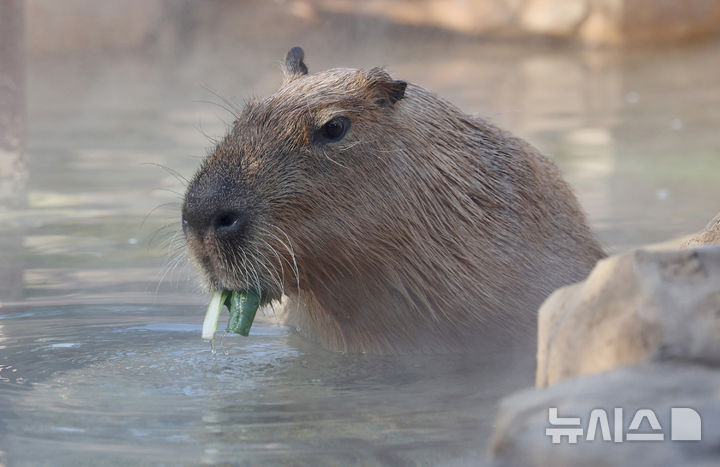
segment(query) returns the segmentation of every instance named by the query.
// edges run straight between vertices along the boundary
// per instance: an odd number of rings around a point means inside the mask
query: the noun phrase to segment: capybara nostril
[[[241,237],[244,233],[247,222],[247,216],[239,211],[222,211],[214,216],[211,223],[212,225],[212,229],[216,237],[220,238]]]

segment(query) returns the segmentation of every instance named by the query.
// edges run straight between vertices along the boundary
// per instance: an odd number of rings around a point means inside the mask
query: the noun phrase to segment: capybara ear
[[[405,96],[405,91],[407,86],[407,82],[400,80],[393,80],[388,73],[381,68],[377,67],[367,72],[367,77],[370,83],[371,88],[376,92],[379,98],[378,104],[382,106],[391,106],[400,100]]]
[[[304,52],[302,48],[298,46],[294,46],[288,53],[285,60],[284,73],[287,79],[291,79],[296,76],[308,74],[308,69],[303,60],[304,58]]]

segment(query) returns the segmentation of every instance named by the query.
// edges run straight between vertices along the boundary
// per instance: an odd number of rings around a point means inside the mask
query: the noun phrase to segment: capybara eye
[[[342,139],[347,132],[350,126],[350,121],[345,117],[335,117],[323,125],[319,131],[320,139],[324,142],[336,142]]]

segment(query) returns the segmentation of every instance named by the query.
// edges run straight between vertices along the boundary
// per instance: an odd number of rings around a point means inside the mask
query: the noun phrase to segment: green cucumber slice
[[[230,298],[230,316],[227,326],[226,331],[236,333],[244,336],[248,336],[251,327],[260,303],[260,294],[253,290],[245,290],[243,291],[235,291]]]

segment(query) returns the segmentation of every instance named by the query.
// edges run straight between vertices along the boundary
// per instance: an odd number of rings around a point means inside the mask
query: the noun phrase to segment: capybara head
[[[268,98],[251,102],[238,117],[229,133],[204,162],[188,188],[183,209],[183,222],[189,246],[211,289],[236,289],[260,285],[265,300],[279,299],[286,287],[298,287],[297,259],[322,261],[351,244],[362,244],[373,228],[383,228],[381,202],[385,202],[388,187],[392,148],[398,144],[396,134],[402,125],[398,123],[392,107],[404,96],[406,82],[394,80],[379,67],[365,72],[347,69],[338,69],[318,75],[307,75],[300,48],[294,48],[286,61],[286,79],[279,91]],[[338,268],[351,266],[338,258]]]
[[[512,323],[522,300],[536,308],[543,297],[557,286],[582,277],[602,253],[587,228],[573,196],[552,165],[529,146],[479,119],[474,119],[424,89],[394,79],[382,69],[336,69],[309,75],[301,48],[293,48],[285,60],[285,80],[276,94],[247,104],[230,131],[201,166],[188,187],[182,212],[183,226],[190,251],[209,289],[237,290],[252,287],[261,290],[263,304],[289,295],[293,305],[286,307],[290,322],[329,347],[342,350],[377,352],[449,348],[494,321]],[[521,286],[539,272],[556,277]],[[557,254],[573,254],[560,269]]]

